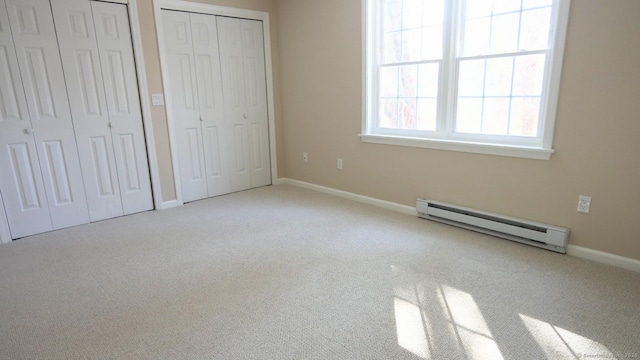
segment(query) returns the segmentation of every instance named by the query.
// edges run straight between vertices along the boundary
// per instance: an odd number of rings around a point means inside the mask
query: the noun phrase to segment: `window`
[[[364,0],[366,39],[365,113],[363,141],[436,148],[548,159],[553,151],[551,145],[568,12],[568,0]]]

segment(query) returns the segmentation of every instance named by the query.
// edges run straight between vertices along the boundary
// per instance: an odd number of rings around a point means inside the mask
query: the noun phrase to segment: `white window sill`
[[[528,147],[509,145],[500,145],[476,143],[448,140],[413,138],[382,135],[360,134],[361,140],[366,143],[371,143],[435,149],[441,150],[465,152],[532,159],[543,160],[549,160],[554,151],[553,149],[546,149],[534,147]]]

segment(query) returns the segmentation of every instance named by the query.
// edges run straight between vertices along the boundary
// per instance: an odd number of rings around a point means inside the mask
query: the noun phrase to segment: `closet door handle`
[[[34,129],[32,128],[28,128],[23,131],[27,134],[32,134],[34,133]]]
[[[200,121],[203,122],[204,122],[204,120],[201,116],[200,118]]]
[[[108,126],[109,128],[113,128],[116,126],[112,123],[109,123]]]
[[[246,114],[244,114],[243,117],[244,119],[248,119],[248,115]]]

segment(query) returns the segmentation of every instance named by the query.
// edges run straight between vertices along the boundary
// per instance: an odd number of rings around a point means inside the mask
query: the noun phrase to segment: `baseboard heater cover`
[[[515,218],[431,200],[417,199],[416,206],[419,217],[459,227],[530,245],[560,253],[565,254],[569,235],[569,229],[551,225]]]

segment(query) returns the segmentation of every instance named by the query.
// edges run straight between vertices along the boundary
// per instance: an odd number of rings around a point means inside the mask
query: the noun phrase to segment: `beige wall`
[[[284,171],[282,132],[283,128],[280,120],[279,97],[278,39],[276,28],[275,4],[273,0],[192,0],[195,2],[268,12],[271,25],[270,31],[271,37],[274,85],[274,92],[277,153],[278,161],[278,173],[281,177]],[[149,93],[162,93],[163,89],[157,40],[152,0],[138,0],[138,6],[145,64]],[[163,201],[174,200],[176,196],[169,140],[166,110],[164,106],[152,106],[152,120],[158,163]]]
[[[572,2],[554,143],[557,153],[548,161],[535,160],[362,143],[357,136],[361,130],[361,0],[277,0],[280,53],[282,114],[284,126],[284,162],[287,177],[407,205],[415,205],[416,197],[425,197],[571,228],[570,244],[640,259],[640,228],[635,222],[640,216],[640,138],[640,48],[637,43],[640,38],[640,0],[581,0]],[[593,196],[591,214],[580,214],[576,211],[578,194]],[[336,170],[337,157],[344,158],[344,171]],[[302,163],[302,152],[309,152],[309,163]]]

